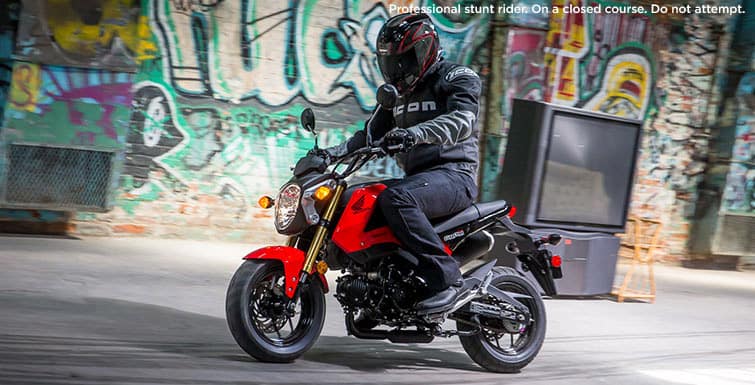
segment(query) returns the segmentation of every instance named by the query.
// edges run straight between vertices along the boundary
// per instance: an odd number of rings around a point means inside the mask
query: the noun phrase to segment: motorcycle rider
[[[434,230],[430,220],[454,214],[472,205],[477,195],[477,173],[479,152],[477,123],[481,85],[478,75],[469,68],[444,61],[437,32],[429,17],[419,12],[392,16],[380,30],[377,40],[377,61],[386,82],[396,87],[399,92],[399,99],[392,111],[378,108],[371,125],[372,141],[383,139],[383,148],[403,144],[402,153],[396,154],[396,160],[406,173],[406,177],[384,190],[378,198],[378,204],[395,236],[407,250],[419,260],[419,271],[430,292],[429,297],[417,303],[415,308],[420,313],[444,311],[454,303],[462,282],[459,266]],[[366,136],[363,129],[340,145],[324,150],[330,158],[338,158],[366,145]]]

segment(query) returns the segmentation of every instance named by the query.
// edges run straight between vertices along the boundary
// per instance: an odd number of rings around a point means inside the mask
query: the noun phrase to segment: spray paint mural
[[[154,53],[154,47],[144,41],[149,32],[141,15],[140,0],[23,0],[23,6],[18,34],[18,48],[15,55],[20,59],[39,63],[136,72],[138,61]]]
[[[519,15],[513,18],[514,25],[508,31],[504,69],[505,94],[501,101],[503,120],[500,134],[503,139],[492,138],[487,150],[489,154],[503,154],[513,98],[545,101],[629,118],[644,119],[654,105],[653,86],[656,76],[652,55],[659,31],[651,29],[648,16],[641,14],[594,14],[564,13],[551,12],[545,20],[541,15]],[[485,159],[483,196],[487,199],[495,199],[495,193],[484,190],[495,183],[495,178],[502,166],[503,155]],[[517,2],[531,6],[536,4],[546,8],[556,7],[561,10],[566,6],[593,6],[609,2],[589,0],[528,0]],[[500,148],[491,152],[490,147]]]
[[[501,134],[505,135],[508,131],[507,123],[511,113],[511,103],[514,98],[546,101],[636,119],[644,119],[653,106],[653,83],[656,76],[652,54],[657,35],[662,32],[650,27],[649,18],[643,14],[587,14],[552,12],[548,24],[544,24],[542,17],[528,17],[518,16],[513,20],[518,24],[509,29],[506,50],[505,80],[506,93],[501,102],[504,119]],[[539,0],[526,0],[526,4],[563,9],[566,5],[579,6],[593,6],[604,3],[591,0],[558,0],[551,2]]]
[[[145,60],[135,78],[133,108],[127,139],[129,149],[124,166],[123,196],[119,204],[128,216],[137,216],[163,202],[206,202],[202,205],[191,205],[194,216],[225,217],[242,224],[256,214],[250,209],[259,193],[274,193],[290,176],[290,166],[313,145],[313,137],[298,126],[300,112],[307,106],[314,108],[321,131],[319,138],[321,147],[338,143],[360,128],[375,104],[374,93],[383,80],[376,65],[374,41],[380,28],[389,15],[386,3],[367,1],[307,0],[287,3],[245,0],[230,2],[183,2],[155,0],[145,2],[144,8],[159,54],[155,60]],[[486,15],[459,22],[443,15],[433,15],[448,59],[469,64],[477,57],[486,34]],[[380,178],[399,176],[398,165],[383,159],[363,169],[363,175]]]
[[[648,16],[643,14],[586,14],[561,12],[551,14],[544,59],[547,67],[548,86],[545,93],[545,99],[554,103],[577,107],[624,117],[643,119],[651,104],[652,87],[655,77],[650,46],[652,42]],[[555,0],[552,6],[562,8],[568,5],[579,6],[595,5],[599,2],[583,0]]]
[[[4,138],[8,142],[16,140],[63,145],[77,145],[119,148],[123,147],[130,114],[132,74],[95,70],[49,66],[17,61],[14,66],[6,113],[3,125],[8,128]],[[68,129],[60,129],[62,125]]]

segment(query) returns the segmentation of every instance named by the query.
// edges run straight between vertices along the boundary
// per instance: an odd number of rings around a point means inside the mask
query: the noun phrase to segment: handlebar
[[[340,178],[347,177],[355,172],[363,166],[375,156],[385,156],[394,153],[399,152],[403,150],[403,145],[401,144],[389,146],[385,149],[381,146],[382,139],[371,146],[361,148],[343,157],[336,162],[332,173]],[[340,174],[336,173],[335,168],[349,159],[350,163],[349,166]]]
[[[372,155],[383,155],[383,156],[402,151],[403,149],[403,144],[399,144],[390,146],[387,146],[387,152],[382,146],[382,140],[377,142],[372,146],[364,147],[353,152],[343,157],[342,159],[346,159],[361,155],[369,154]]]

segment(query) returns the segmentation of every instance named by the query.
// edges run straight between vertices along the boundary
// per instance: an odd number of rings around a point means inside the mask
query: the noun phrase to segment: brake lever
[[[387,146],[387,148],[383,148],[383,146],[384,138],[380,139],[374,143],[374,147],[380,148],[384,154],[385,155],[390,155],[391,153],[395,153],[400,152],[404,149],[403,144],[399,144],[391,146]]]

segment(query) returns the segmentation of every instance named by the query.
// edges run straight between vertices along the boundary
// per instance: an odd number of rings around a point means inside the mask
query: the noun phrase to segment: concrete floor
[[[276,384],[323,383],[552,384],[755,384],[755,273],[693,270],[659,266],[657,279],[659,294],[656,304],[619,303],[606,299],[546,300],[549,321],[546,341],[539,356],[519,374],[504,375],[485,372],[466,356],[457,339],[439,339],[428,345],[394,345],[386,342],[358,340],[345,335],[340,309],[330,293],[328,297],[328,318],[321,338],[312,350],[294,364],[262,364],[248,357],[232,340],[224,320],[224,298],[226,285],[249,245],[137,239],[65,239],[0,236],[0,384],[222,384],[261,383]]]

